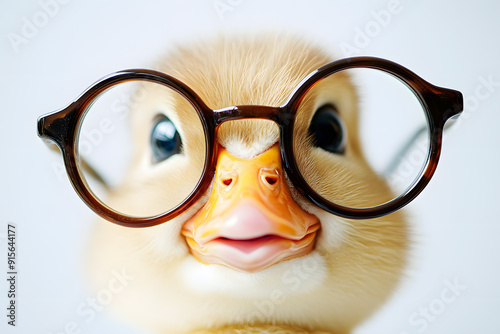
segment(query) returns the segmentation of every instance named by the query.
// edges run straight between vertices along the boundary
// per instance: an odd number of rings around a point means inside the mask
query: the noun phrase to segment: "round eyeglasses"
[[[269,120],[277,124],[282,168],[289,180],[300,194],[320,208],[333,214],[352,219],[369,219],[389,214],[400,209],[414,199],[427,185],[437,166],[445,123],[463,110],[463,98],[460,92],[432,85],[405,68],[391,61],[372,57],[354,57],[335,61],[319,68],[303,79],[281,106],[239,105],[216,109],[210,109],[191,88],[174,77],[153,70],[137,69],[116,72],[96,82],[74,102],[64,109],[42,116],[38,120],[38,136],[54,141],[62,152],[67,172],[76,192],[89,207],[100,216],[116,224],[131,227],[154,226],[171,220],[187,210],[208,190],[214,177],[220,145],[217,139],[217,131],[224,122],[251,119]],[[112,193],[125,193],[126,200]]]

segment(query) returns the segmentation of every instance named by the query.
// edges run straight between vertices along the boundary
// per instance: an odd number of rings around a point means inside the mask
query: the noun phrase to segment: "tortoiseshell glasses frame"
[[[133,69],[116,72],[101,79],[84,92],[79,98],[64,109],[42,116],[38,120],[38,136],[54,141],[60,149],[63,156],[66,169],[73,187],[84,202],[98,215],[116,224],[131,227],[144,227],[157,225],[169,221],[184,212],[206,192],[210,185],[215,172],[217,155],[216,131],[218,126],[227,121],[252,118],[272,120],[279,126],[279,143],[283,167],[294,186],[303,196],[319,207],[333,214],[352,219],[368,219],[383,216],[399,210],[413,200],[427,185],[436,169],[440,154],[444,124],[451,118],[459,114],[463,108],[463,98],[460,92],[432,85],[404,67],[388,60],[371,57],[351,57],[331,62],[310,73],[294,90],[284,104],[278,107],[254,105],[240,105],[211,110],[190,87],[173,77],[157,71],[142,69]],[[430,146],[424,167],[416,181],[399,197],[376,207],[359,209],[345,207],[331,202],[322,197],[309,186],[301,174],[294,156],[292,141],[295,113],[302,100],[310,89],[322,79],[340,71],[354,68],[368,68],[375,69],[388,73],[401,81],[413,92],[421,104],[425,113],[430,137]],[[174,90],[189,101],[198,114],[204,129],[206,142],[206,154],[202,177],[188,197],[176,207],[162,214],[151,217],[137,217],[127,216],[113,210],[100,201],[88,188],[79,170],[77,154],[78,136],[83,119],[89,107],[98,96],[109,88],[124,82],[142,80],[164,85]]]

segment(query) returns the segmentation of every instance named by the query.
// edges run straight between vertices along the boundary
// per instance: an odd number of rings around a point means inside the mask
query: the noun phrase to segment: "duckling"
[[[131,325],[155,333],[348,333],[377,309],[389,296],[400,279],[406,262],[409,240],[407,223],[402,212],[371,220],[349,220],[324,211],[302,197],[283,173],[278,145],[279,128],[271,120],[247,119],[223,123],[216,134],[219,153],[214,181],[205,195],[191,208],[171,221],[157,226],[139,229],[121,227],[103,220],[96,223],[91,233],[87,261],[91,280],[96,287],[105,286],[110,271],[123,269],[131,279],[124,290],[114,296],[109,309]],[[169,53],[162,62],[161,70],[186,83],[213,109],[236,105],[281,105],[293,90],[309,73],[332,60],[325,51],[301,39],[281,35],[272,37],[234,38],[227,37],[181,48]],[[336,104],[347,130],[346,151],[350,160],[342,165],[332,162],[326,154],[307,156],[301,153],[303,143],[298,142],[295,152],[299,164],[307,164],[307,159],[315,159],[317,168],[307,169],[306,178],[313,188],[320,187],[326,178],[336,178],[337,188],[324,191],[330,201],[337,195],[337,189],[348,189],[368,178],[376,179],[374,172],[366,166],[359,140],[357,93],[348,76],[341,76],[324,86],[314,86],[311,99],[297,114],[298,131],[307,131],[321,99],[321,105],[328,101],[333,87],[336,92]],[[134,175],[109,195],[111,201],[125,207],[134,207],[168,201],[178,193],[187,193],[182,181],[196,171],[188,167],[169,173],[151,167],[151,142],[139,138],[150,138],[152,125],[166,97],[148,97],[148,110],[132,110],[130,130],[134,139],[134,159],[129,171]],[[204,134],[190,130],[191,116],[178,113],[170,117],[183,140],[184,149],[192,151],[192,159],[202,159]],[[160,184],[163,178],[179,178],[176,186],[167,190],[152,186],[146,198],[137,198],[130,189]],[[371,193],[381,197],[391,197],[389,187],[381,181],[372,186]],[[359,199],[347,191],[346,200],[355,203]],[[262,168],[270,172],[261,177],[256,176]]]

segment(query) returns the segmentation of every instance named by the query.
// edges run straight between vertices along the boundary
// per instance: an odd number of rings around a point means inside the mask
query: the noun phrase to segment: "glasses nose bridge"
[[[234,120],[247,119],[264,119],[273,121],[279,124],[280,115],[284,114],[283,113],[283,107],[277,107],[258,105],[237,105],[235,106],[227,107],[219,109],[213,110],[213,116],[216,126],[228,121]]]

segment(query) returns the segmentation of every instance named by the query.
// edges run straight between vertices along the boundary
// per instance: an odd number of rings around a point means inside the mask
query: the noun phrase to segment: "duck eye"
[[[175,126],[171,120],[165,116],[159,117],[154,126],[151,135],[151,141],[150,139],[154,160],[155,162],[159,162],[164,160],[176,154],[180,153],[182,146],[181,138]]]
[[[312,120],[308,130],[315,146],[323,149],[329,152],[340,154],[344,153],[345,145],[345,135],[346,135],[344,126],[335,106],[330,104],[328,104],[319,108],[316,112]]]

